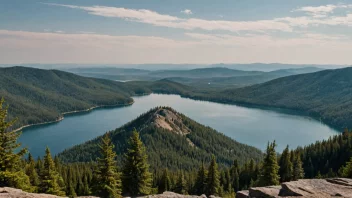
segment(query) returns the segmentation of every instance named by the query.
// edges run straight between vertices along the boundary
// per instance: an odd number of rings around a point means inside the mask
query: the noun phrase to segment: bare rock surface
[[[147,198],[208,198],[204,195],[199,196],[193,195],[183,195],[172,192],[167,191],[162,194],[150,195],[144,197]]]
[[[333,178],[331,179],[304,179],[290,182],[282,183],[281,186],[273,186],[265,187],[251,188],[247,191],[241,191],[237,193],[237,198],[265,198],[274,197],[272,198],[281,197],[296,197],[319,198],[341,197],[348,198],[352,198],[352,179],[340,178]]]

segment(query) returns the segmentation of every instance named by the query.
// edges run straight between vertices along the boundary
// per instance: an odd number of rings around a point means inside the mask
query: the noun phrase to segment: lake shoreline
[[[49,124],[56,123],[61,121],[64,120],[64,115],[74,114],[76,113],[89,112],[96,109],[100,108],[109,107],[122,107],[129,106],[135,103],[134,102],[133,100],[132,102],[125,104],[107,105],[102,105],[91,107],[87,109],[71,111],[61,113],[61,116],[55,120],[51,121],[44,122],[32,124],[25,125],[20,127],[16,129],[13,130],[16,132],[17,132],[26,128],[34,126]]]

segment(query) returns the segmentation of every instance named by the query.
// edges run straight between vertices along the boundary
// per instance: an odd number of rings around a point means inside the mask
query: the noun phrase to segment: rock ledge
[[[252,188],[246,191],[238,191],[236,198],[269,198],[292,197],[322,198],[339,197],[352,198],[352,179],[340,178],[332,178],[330,179],[304,179],[296,181],[289,182],[283,183],[279,186],[260,187]]]

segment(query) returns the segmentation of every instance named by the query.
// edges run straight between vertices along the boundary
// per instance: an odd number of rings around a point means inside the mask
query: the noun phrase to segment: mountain
[[[125,105],[130,104],[134,101],[130,96],[132,95],[145,93],[146,90],[136,85],[129,85],[122,83],[107,80],[88,78],[65,72],[56,70],[46,70],[22,67],[12,67],[8,68],[0,68],[0,97],[4,98],[9,106],[9,119],[19,117],[16,127],[31,124],[35,124],[45,122],[54,121],[60,118],[64,112],[79,111],[102,105]]]
[[[141,139],[146,146],[150,164],[153,170],[156,169],[168,168],[174,170],[178,169],[187,170],[193,170],[199,167],[204,159],[208,163],[213,153],[217,157],[217,161],[223,166],[230,166],[235,158],[242,164],[250,159],[259,160],[262,158],[262,153],[256,148],[239,143],[209,127],[207,127],[196,122],[169,107],[157,107],[140,116],[136,119],[117,129],[109,132],[116,151],[119,157],[126,151],[127,142],[134,129],[140,132]],[[59,156],[63,162],[83,162],[95,160],[98,155],[99,146],[98,145],[102,137],[98,138],[64,151]]]
[[[214,95],[213,100],[222,102],[237,103],[241,103],[261,105],[277,107],[295,109],[307,112],[319,119],[331,125],[339,128],[352,127],[352,67],[333,70],[326,70],[314,73],[295,75],[276,79],[265,83],[237,89],[230,89],[213,94]]]

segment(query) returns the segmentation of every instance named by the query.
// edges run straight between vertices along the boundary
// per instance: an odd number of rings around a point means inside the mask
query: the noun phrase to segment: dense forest
[[[141,134],[141,138],[147,149],[149,157],[149,163],[153,169],[160,168],[166,168],[170,170],[176,170],[181,169],[187,171],[196,170],[204,161],[209,162],[212,155],[216,156],[217,160],[221,167],[225,167],[231,165],[235,159],[241,164],[244,164],[248,159],[252,159],[256,162],[260,161],[262,157],[261,151],[253,147],[239,143],[209,127],[206,127],[177,112],[169,107],[157,107],[143,114],[136,119],[113,131],[109,132],[117,154],[121,158],[122,154],[126,152],[128,139],[131,135],[134,129],[138,130]],[[87,162],[94,161],[99,155],[99,143],[103,137],[102,136],[83,144],[78,145],[59,154],[59,158],[64,162]]]

